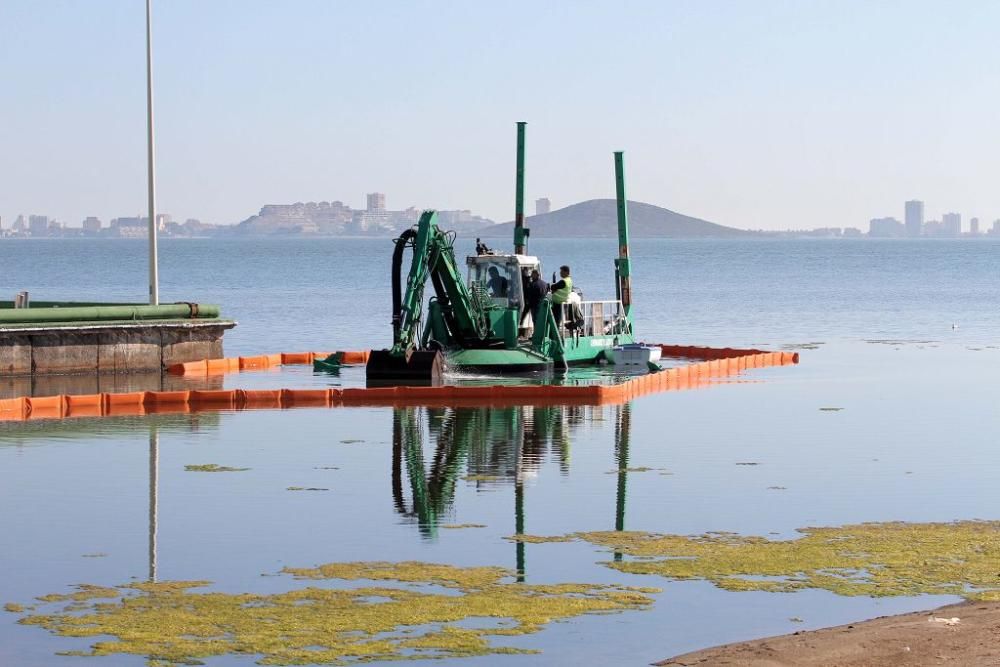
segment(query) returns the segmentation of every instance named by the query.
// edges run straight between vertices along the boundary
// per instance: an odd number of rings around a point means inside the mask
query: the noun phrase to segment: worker
[[[549,289],[552,293],[553,312],[557,326],[561,325],[563,317],[563,305],[567,302],[572,291],[573,283],[570,273],[570,267],[566,265],[560,266],[560,280],[552,284]]]
[[[480,256],[488,254],[492,252],[485,243],[482,242],[480,238],[476,238],[476,254]]]
[[[496,266],[491,266],[488,271],[489,277],[487,284],[487,288],[491,296],[495,298],[507,298],[508,294],[508,282],[507,278],[503,277]]]
[[[525,309],[521,317],[521,324],[523,325],[525,319],[530,311],[534,322],[538,321],[537,310],[548,292],[549,286],[547,282],[541,279],[538,269],[533,269],[530,273],[530,279],[526,282],[525,293]]]

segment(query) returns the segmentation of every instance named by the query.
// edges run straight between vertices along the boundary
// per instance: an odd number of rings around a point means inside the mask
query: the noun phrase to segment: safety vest
[[[566,286],[553,291],[552,301],[556,304],[561,304],[566,302],[572,290],[572,279],[568,276],[562,279],[565,285]]]

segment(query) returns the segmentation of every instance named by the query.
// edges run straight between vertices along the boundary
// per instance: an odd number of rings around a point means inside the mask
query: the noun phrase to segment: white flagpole
[[[149,304],[154,305],[159,305],[157,232],[155,198],[154,143],[153,97],[152,74],[152,42],[151,19],[151,0],[146,0],[146,44],[147,66],[147,114],[148,136],[148,191],[149,257]]]

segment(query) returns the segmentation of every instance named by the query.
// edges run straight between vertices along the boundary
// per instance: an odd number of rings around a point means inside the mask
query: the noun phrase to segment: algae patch
[[[185,465],[185,471],[194,472],[237,472],[251,470],[248,468],[240,468],[224,466],[221,466],[217,464],[201,464],[199,465]]]
[[[286,488],[286,490],[291,491],[329,491],[329,488],[315,487],[309,487],[291,486]]]
[[[503,539],[516,542],[537,544],[546,543],[551,543],[570,542],[575,540],[574,536],[542,536],[526,534],[507,536]]]
[[[22,613],[25,611],[25,607],[23,605],[16,603],[6,603],[3,607],[5,611],[12,613]]]
[[[609,567],[632,574],[652,574],[678,580],[702,579],[730,591],[790,592],[806,589],[821,589],[845,596],[954,595],[974,600],[1000,600],[1000,522],[965,521],[950,523],[872,523],[834,527],[801,529],[802,537],[791,540],[778,540],[727,533],[711,533],[695,536],[666,535],[641,532],[601,532],[576,533],[570,536],[640,560],[606,563]]]
[[[466,529],[481,528],[485,528],[486,524],[467,523],[465,524],[443,524],[438,527],[445,529]]]
[[[89,651],[72,654],[93,656],[124,654],[146,656],[151,664],[198,664],[197,660],[226,655],[256,655],[260,665],[349,664],[379,660],[431,659],[532,652],[491,643],[491,638],[535,633],[551,622],[592,613],[608,613],[647,608],[656,589],[610,585],[568,584],[532,585],[513,583],[513,573],[498,567],[460,567],[416,562],[332,563],[310,568],[287,568],[282,572],[299,580],[313,580],[366,581],[388,581],[396,585],[327,588],[312,586],[271,594],[194,592],[209,582],[195,581],[133,584],[107,589],[100,587],[79,587],[75,594],[46,596],[47,601],[66,605],[51,612],[24,616],[19,623],[41,627],[59,636],[96,638]],[[83,591],[114,593],[114,602],[77,600]],[[475,627],[464,625],[474,619]]]
[[[498,475],[480,474],[472,474],[462,477],[461,479],[468,482],[491,482],[502,481],[503,477]]]

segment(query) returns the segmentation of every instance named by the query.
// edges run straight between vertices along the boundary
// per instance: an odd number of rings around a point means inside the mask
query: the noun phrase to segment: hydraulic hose
[[[402,294],[401,273],[403,254],[408,243],[418,235],[415,229],[407,229],[396,240],[392,260],[391,274],[392,286],[392,320],[394,343],[398,342],[400,337],[400,329]]]

